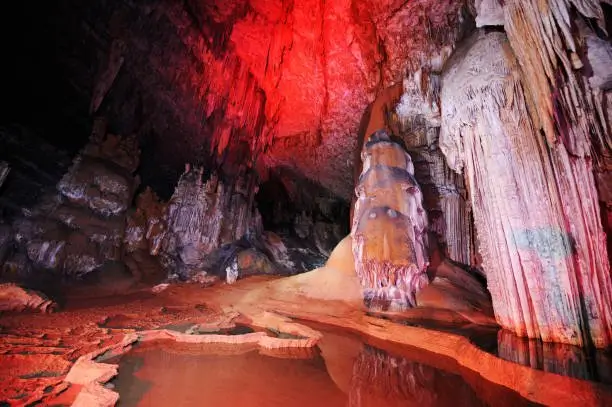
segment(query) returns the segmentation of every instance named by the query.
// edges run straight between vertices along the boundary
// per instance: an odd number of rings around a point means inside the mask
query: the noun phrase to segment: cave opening
[[[555,2],[551,0],[374,1],[212,0],[89,1],[60,0],[35,6],[25,3],[1,6],[0,32],[4,49],[0,125],[0,405],[63,404],[98,406],[178,403],[177,392],[196,400],[194,379],[206,375],[207,396],[229,404],[227,383],[240,383],[236,394],[244,404],[402,405],[406,403],[480,405],[612,405],[612,278],[610,270],[612,66],[611,4],[594,0]],[[283,378],[287,392],[260,388]]]

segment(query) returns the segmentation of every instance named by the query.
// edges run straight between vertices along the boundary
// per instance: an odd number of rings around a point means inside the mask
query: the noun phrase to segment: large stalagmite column
[[[414,168],[411,158],[402,146],[391,138],[386,131],[380,130],[370,135],[362,150],[363,169],[356,187],[356,199],[351,233],[356,272],[363,288],[366,305],[372,308],[399,310],[416,305],[415,293],[428,284],[429,280],[426,272],[428,264],[426,227],[427,219],[422,204],[423,200],[422,193],[414,177]]]
[[[604,238],[597,208],[597,196],[591,171],[577,173],[563,145],[549,146],[533,124],[521,79],[521,72],[504,33],[496,32],[486,34],[479,32],[450,61],[443,76],[442,91],[442,130],[439,143],[452,169],[465,172],[473,207],[480,248],[497,319],[502,326],[520,335],[551,341],[582,345],[592,343],[601,348],[612,344],[612,287]]]

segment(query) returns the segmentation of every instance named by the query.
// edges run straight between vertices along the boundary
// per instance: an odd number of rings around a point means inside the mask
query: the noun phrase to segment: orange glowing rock
[[[363,169],[356,188],[357,199],[355,203],[352,231],[355,267],[363,288],[366,302],[371,308],[394,309],[398,310],[417,305],[413,294],[430,283],[426,272],[428,264],[426,234],[427,219],[422,204],[422,194],[413,174],[414,169],[410,155],[384,131],[378,131],[371,135],[365,144],[361,155],[363,162]]]

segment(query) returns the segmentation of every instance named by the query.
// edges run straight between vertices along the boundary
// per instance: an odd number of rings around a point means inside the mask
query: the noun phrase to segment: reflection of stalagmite
[[[350,383],[349,402],[349,407],[373,407],[382,405],[390,407],[399,406],[441,406],[454,405],[476,406],[485,405],[477,396],[473,389],[458,376],[441,371],[427,365],[391,355],[377,349],[366,347],[359,355],[353,364],[353,375]]]
[[[357,199],[355,203],[352,228],[353,246],[356,272],[364,289],[364,297],[369,306],[376,308],[391,309],[402,309],[415,305],[414,293],[429,283],[426,271],[428,264],[425,229],[427,225],[426,215],[422,205],[422,194],[414,176],[414,169],[410,155],[384,131],[378,131],[371,135],[365,144],[362,153],[363,169],[356,188]]]

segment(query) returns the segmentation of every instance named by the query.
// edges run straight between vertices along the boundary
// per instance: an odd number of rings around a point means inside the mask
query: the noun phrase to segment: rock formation
[[[443,315],[471,320],[480,312],[489,323],[490,300],[481,284],[486,278],[499,324],[516,334],[551,341],[605,347],[612,344],[612,287],[609,258],[612,242],[612,130],[612,46],[610,38],[612,3],[595,0],[447,0],[377,1],[209,0],[121,2],[67,0],[39,5],[40,18],[20,3],[17,8],[34,41],[19,35],[11,42],[13,75],[5,76],[18,84],[5,95],[12,102],[0,122],[0,159],[9,163],[12,172],[1,187],[0,209],[9,222],[0,224],[0,256],[4,278],[56,270],[71,276],[125,274],[124,261],[136,276],[163,264],[172,276],[209,283],[217,276],[229,282],[256,273],[292,274],[322,265],[325,257],[352,246],[356,264],[340,261],[341,276],[325,275],[326,266],[294,282],[314,296],[316,278],[324,274],[321,298],[354,295],[355,279],[347,277],[352,266],[375,312],[413,307],[411,315]],[[56,130],[90,126],[93,112],[108,117],[108,130],[97,120],[88,145],[70,162],[85,143],[81,133]],[[16,130],[23,123],[44,135],[52,148]],[[138,181],[134,176],[137,167],[147,189],[130,209]],[[355,187],[354,217],[347,223],[347,209]],[[184,162],[196,162],[197,168],[181,172]],[[347,294],[333,292],[345,281]],[[350,230],[352,237],[334,246]]]
[[[43,197],[56,191],[56,185],[69,168],[71,160],[69,155],[63,150],[43,139],[35,131],[18,125],[0,125],[0,157],[9,165],[10,173],[5,179],[3,184],[0,188],[0,215],[8,222],[28,211],[40,201]]]
[[[158,255],[166,227],[163,219],[166,208],[166,204],[162,203],[157,195],[148,187],[136,198],[135,209],[127,216],[127,223],[124,238],[125,248],[127,252],[134,252],[138,250],[143,250],[153,255]]]
[[[378,131],[369,137],[362,150],[363,168],[356,190],[357,199],[355,205],[352,228],[353,249],[355,260],[355,268],[364,289],[364,299],[371,308],[400,309],[416,305],[414,294],[430,282],[427,274],[428,260],[426,227],[427,219],[422,204],[422,193],[414,177],[414,169],[410,155],[384,131]]]
[[[505,330],[499,330],[497,340],[497,354],[500,358],[514,362],[525,366],[579,379],[597,381],[608,384],[612,384],[612,359],[608,351],[602,350],[595,351],[571,345],[556,343],[543,342],[539,340],[519,337]]]
[[[138,165],[138,147],[135,138],[124,138],[106,133],[105,121],[99,119],[94,126],[90,141],[75,159],[73,165],[57,185],[58,193],[46,196],[38,205],[14,222],[13,227],[18,250],[15,256],[25,253],[32,266],[38,270],[55,270],[69,276],[82,276],[102,267],[106,261],[116,261],[121,259],[126,210],[130,204],[138,182],[132,175]]]
[[[0,312],[13,311],[21,312],[27,310],[34,311],[38,311],[43,313],[52,312],[58,305],[41,293],[32,290],[28,290],[11,283],[0,284]]]
[[[424,207],[427,212],[429,224],[429,232],[437,243],[437,248],[442,256],[463,264],[475,266],[479,265],[475,257],[476,253],[471,215],[471,207],[463,178],[450,169],[438,144],[441,123],[440,94],[442,66],[429,68],[422,67],[406,76],[403,82],[401,97],[396,105],[390,107],[391,113],[388,124],[403,141],[414,162],[415,174],[423,193]]]
[[[159,254],[167,269],[175,271],[182,278],[188,278],[205,271],[206,257],[221,246],[234,242],[248,235],[257,235],[263,232],[260,215],[254,206],[255,178],[246,173],[239,177],[234,185],[224,183],[216,174],[209,174],[207,180],[203,179],[203,168],[192,168],[188,166],[180,179],[173,195],[165,208],[163,216],[163,226],[158,226],[158,231],[151,231],[153,242],[151,249],[152,254]],[[154,225],[159,223],[156,219]]]
[[[483,263],[498,322],[504,327],[520,335],[552,341],[581,345],[592,343],[599,347],[609,346],[612,336],[612,284],[600,220],[593,177],[586,160],[570,158],[563,143],[547,144],[538,132],[528,102],[532,96],[522,79],[523,75],[505,34],[500,32],[478,32],[449,62],[442,80],[442,129],[440,145],[452,170],[464,172],[468,185]]]
[[[131,134],[140,129],[155,146],[156,154],[146,157],[164,165],[151,164],[142,176],[146,185],[179,168],[186,162],[204,162],[210,170],[221,161],[224,154],[234,156],[244,149],[250,151],[245,160],[256,162],[259,169],[289,168],[349,201],[352,194],[352,154],[357,144],[355,137],[363,111],[384,88],[401,83],[406,71],[442,54],[448,54],[470,24],[466,2],[445,0],[432,5],[430,0],[396,2],[372,0],[335,2],[271,0],[203,1],[190,0],[183,2],[122,3],[114,6],[98,1],[86,4],[70,1],[50,8],[61,30],[50,30],[54,35],[44,38],[51,45],[61,43],[70,51],[61,53],[55,62],[71,81],[66,85],[75,95],[74,105],[83,102],[85,112],[92,108],[109,117],[120,134]],[[45,71],[43,84],[51,79]]]

